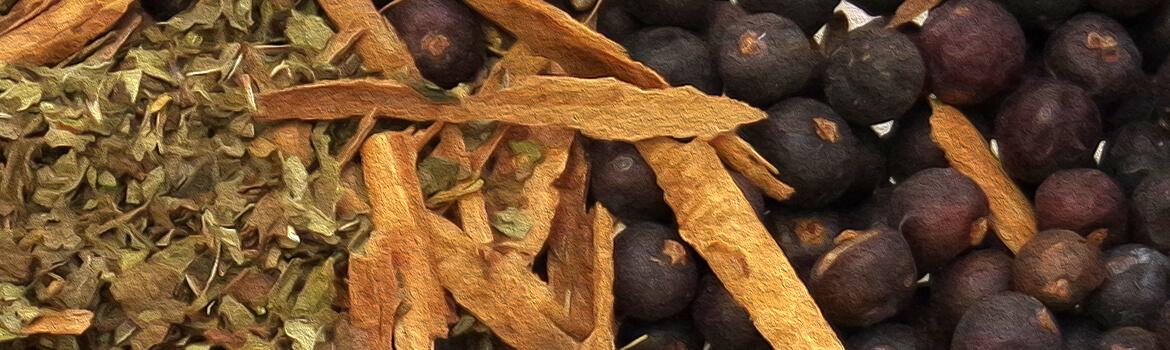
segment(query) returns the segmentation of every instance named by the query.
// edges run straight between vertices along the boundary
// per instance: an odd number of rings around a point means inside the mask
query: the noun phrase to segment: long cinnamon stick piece
[[[654,170],[667,202],[674,209],[678,222],[680,235],[704,258],[735,299],[747,309],[760,333],[777,349],[844,349],[777,244],[770,236],[718,158],[715,149],[705,142],[693,141],[685,144],[666,138],[656,138],[635,143],[640,152]]]
[[[92,0],[88,1],[59,1],[30,19],[0,35],[0,62],[27,62],[40,65],[52,65],[69,56],[84,47],[90,41],[105,33],[125,14],[133,0]]]
[[[443,286],[447,288],[455,300],[491,329],[493,333],[511,346],[521,350],[565,349],[570,350],[578,349],[580,345],[573,338],[557,327],[546,315],[557,309],[556,303],[547,287],[529,268],[528,259],[518,254],[482,250],[482,246],[469,241],[455,224],[437,214],[427,212],[434,233],[438,260],[437,264]]]
[[[717,151],[721,159],[734,169],[742,174],[754,185],[760,188],[765,194],[774,199],[782,201],[787,199],[794,193],[794,189],[776,178],[777,169],[765,160],[745,141],[732,133],[725,133],[709,142]]]
[[[988,198],[991,212],[991,219],[995,232],[1008,248],[1016,253],[1037,231],[1037,224],[1034,212],[1029,201],[1010,179],[1005,169],[991,151],[988,143],[960,111],[933,98],[930,101],[934,111],[930,118],[931,130],[931,139],[941,148],[952,167],[969,177],[978,184]]]
[[[599,77],[612,76],[643,88],[665,88],[669,86],[664,79],[652,70],[630,58],[621,46],[587,27],[557,8],[542,0],[467,0],[466,3],[488,19],[499,25],[514,35],[534,53],[558,62],[573,76],[586,77]]]
[[[385,73],[392,73],[406,68],[410,75],[417,76],[417,69],[406,46],[397,36],[396,32],[378,12],[370,0],[317,0],[325,14],[339,27],[339,33],[348,33],[365,32],[354,44],[354,50],[363,60],[363,65],[372,70]]]
[[[339,119],[366,113],[372,108],[384,114],[417,121],[444,121],[460,123],[475,120],[495,120],[522,125],[555,126],[578,129],[583,135],[600,139],[634,141],[657,136],[711,138],[733,129],[737,126],[766,118],[764,112],[729,98],[708,96],[690,86],[657,90],[645,90],[612,78],[588,79],[565,77],[532,76],[519,79],[508,88],[496,92],[471,96],[459,103],[434,103],[407,85],[394,81],[365,79],[332,81],[298,86],[259,96],[260,113],[253,116],[257,122],[290,119],[317,120]]]
[[[412,136],[405,133],[382,133],[370,136],[361,150],[364,178],[368,190],[375,229],[371,238],[384,240],[392,254],[391,260],[399,272],[405,302],[411,307],[399,318],[394,328],[395,349],[429,349],[436,338],[445,337],[448,331],[446,320],[450,313],[433,264],[430,227],[421,216],[428,210],[424,207],[416,167],[417,147]],[[354,308],[378,306],[354,304]],[[394,271],[373,271],[373,273],[394,273]],[[387,259],[384,255],[377,259]]]

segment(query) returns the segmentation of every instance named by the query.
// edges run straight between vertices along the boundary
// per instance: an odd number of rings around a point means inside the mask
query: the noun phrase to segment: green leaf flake
[[[15,140],[21,136],[21,131],[23,118],[17,118],[9,114],[0,112],[0,138],[11,140]]]
[[[174,61],[174,55],[172,52],[163,50],[149,50],[136,48],[130,50],[127,55],[127,59],[133,60],[141,71],[147,75],[173,84],[177,83],[174,76],[172,76],[168,67],[168,62]]]
[[[487,120],[473,120],[459,126],[464,138],[465,145],[468,150],[476,149],[490,138],[497,128],[499,123],[495,121]]]
[[[231,26],[242,31],[246,31],[253,23],[251,12],[253,5],[252,0],[222,0],[222,5],[223,15],[228,19]]]
[[[137,102],[138,94],[140,90],[143,73],[142,69],[133,69],[131,70],[121,71],[117,73],[117,77],[123,82],[125,89],[129,94],[130,100],[129,102]]]
[[[88,144],[95,141],[95,137],[92,135],[79,135],[54,127],[50,127],[44,137],[47,144],[51,147],[68,147],[84,152]]]
[[[203,214],[202,218],[204,227],[207,233],[221,242],[231,258],[237,265],[241,265],[245,262],[241,247],[241,243],[239,235],[235,229],[224,227],[219,224],[210,210],[206,210]]]
[[[152,198],[164,191],[165,182],[166,180],[166,174],[163,167],[156,167],[147,174],[147,178],[142,183],[142,195],[144,199]]]
[[[287,189],[289,189],[294,200],[304,197],[308,188],[308,173],[303,164],[296,155],[290,155],[286,157],[282,163],[283,167],[282,178]]]
[[[79,157],[76,152],[72,150],[50,166],[38,169],[36,174],[39,185],[32,197],[33,202],[46,207],[50,207],[65,195],[76,189],[83,179],[86,171],[90,165],[87,157]]]
[[[225,326],[231,330],[242,330],[255,324],[256,320],[251,311],[245,306],[229,295],[224,295],[220,301],[219,312],[225,322]]]
[[[144,158],[146,153],[156,150],[162,140],[162,134],[156,130],[153,125],[152,118],[147,117],[140,126],[139,132],[132,145],[130,151],[135,160],[141,162]]]
[[[196,25],[210,25],[215,23],[222,13],[220,0],[202,0],[189,10],[181,12],[166,22],[170,27],[179,31],[185,31]]]
[[[118,183],[116,178],[113,174],[106,170],[104,170],[98,175],[97,182],[100,186],[109,187],[116,187]]]
[[[516,169],[515,174],[518,180],[522,180],[527,179],[531,175],[535,168],[543,159],[542,145],[530,140],[524,140],[522,141],[510,141],[509,146],[512,152],[516,154],[515,163]]]
[[[327,45],[329,40],[334,33],[321,17],[302,13],[293,9],[292,15],[287,22],[287,26],[285,33],[289,40],[294,45],[308,49],[314,52],[322,51]]]
[[[26,325],[41,314],[41,310],[30,304],[29,300],[24,296],[25,291],[23,287],[7,283],[0,283],[0,341],[23,338],[27,336],[21,332],[22,326]]]
[[[26,82],[14,86],[0,94],[0,100],[4,101],[6,107],[16,111],[22,111],[41,101],[42,97],[42,89],[41,84]]]
[[[25,334],[9,330],[7,327],[0,326],[0,342],[4,342],[10,340],[19,339],[27,337]]]
[[[539,144],[530,140],[523,140],[521,141],[509,141],[509,147],[514,153],[524,155],[534,164],[544,159],[543,158],[542,146]]]
[[[127,183],[125,201],[127,204],[134,205],[139,205],[144,201],[144,197],[142,193],[142,187],[140,183],[136,181],[132,180]]]
[[[252,334],[248,334],[248,339],[246,343],[241,347],[237,350],[272,350],[276,349],[273,345],[264,341],[260,338]]]
[[[321,326],[311,320],[300,319],[286,321],[283,328],[286,335],[294,340],[293,347],[294,350],[310,350],[314,349],[315,344],[325,340]]]
[[[340,241],[335,235],[338,226],[331,206],[328,212],[318,205],[317,197],[329,195],[315,193],[317,186],[311,186],[308,173],[298,157],[289,155],[283,162],[283,172],[282,176],[285,186],[285,191],[281,194],[282,198],[281,204],[288,216],[290,224],[296,229],[312,232],[325,239],[332,244]]]
[[[430,196],[437,192],[450,189],[455,185],[457,181],[468,176],[470,172],[466,169],[462,168],[458,162],[450,158],[438,156],[431,156],[420,162],[418,166],[418,174],[424,195]]]
[[[507,209],[493,213],[491,219],[491,224],[502,234],[510,238],[517,239],[523,239],[531,229],[534,223],[532,219],[522,214],[514,207],[508,207]]]
[[[329,307],[336,295],[336,289],[333,283],[335,278],[334,269],[334,258],[331,257],[309,272],[303,288],[299,294],[293,308],[293,315],[304,317],[315,315],[319,312]]]

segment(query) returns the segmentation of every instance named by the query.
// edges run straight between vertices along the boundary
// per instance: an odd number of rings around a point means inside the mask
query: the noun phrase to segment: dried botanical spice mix
[[[1158,0],[740,0],[0,0],[0,349],[371,350],[1141,349],[1165,350],[1170,341],[1170,52],[1170,3]]]

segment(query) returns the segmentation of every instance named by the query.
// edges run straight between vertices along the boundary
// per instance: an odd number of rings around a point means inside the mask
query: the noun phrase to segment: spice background
[[[1073,10],[1024,8],[998,0],[815,1],[581,0],[0,0],[0,349],[304,349],[888,349],[975,349],[1003,339],[1049,350],[1084,344],[1166,350],[1170,343],[1170,143],[1170,64],[1150,63],[1170,37],[1170,1],[1119,1],[1141,9],[1083,0]],[[643,31],[615,26],[618,9]],[[669,51],[667,40],[685,41],[690,49]]]

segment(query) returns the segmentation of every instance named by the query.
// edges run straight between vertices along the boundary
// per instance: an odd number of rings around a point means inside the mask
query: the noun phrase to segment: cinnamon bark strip
[[[940,4],[944,0],[907,0],[899,6],[889,23],[887,24],[887,28],[895,28],[904,24],[912,21],[923,13],[928,11]]]
[[[576,134],[575,130],[551,127],[539,127],[531,129],[530,139],[542,146],[543,159],[533,170],[532,174],[525,182],[520,194],[525,200],[518,209],[521,214],[533,220],[533,225],[528,234],[521,240],[513,245],[523,254],[530,256],[536,256],[544,245],[549,235],[555,212],[560,200],[560,195],[553,183],[560,178],[566,167],[569,157],[569,151]]]
[[[525,43],[519,41],[510,48],[496,64],[492,66],[488,75],[480,89],[480,93],[490,93],[509,87],[514,80],[528,76],[535,75],[546,69],[552,61],[544,57],[533,55]]]
[[[80,335],[90,327],[94,318],[93,312],[89,310],[79,309],[70,309],[62,311],[50,311],[44,313],[27,325],[23,326],[20,331],[26,334],[74,335]]]
[[[458,197],[457,204],[461,221],[469,238],[474,242],[480,244],[487,244],[492,242],[494,238],[491,231],[489,220],[485,207],[485,200],[482,192],[477,191]],[[470,158],[461,132],[458,125],[450,124],[443,128],[440,135],[440,142],[432,155],[454,159],[462,166],[472,171],[479,170],[472,168]]]
[[[556,300],[564,300],[567,322],[560,326],[576,338],[584,340],[595,329],[607,329],[612,320],[602,320],[599,327],[595,320],[598,316],[596,305],[608,305],[612,309],[612,300],[607,304],[602,300],[596,285],[606,278],[597,276],[604,269],[612,269],[612,260],[596,260],[602,256],[613,255],[598,246],[597,234],[605,235],[603,241],[611,243],[612,221],[608,230],[592,226],[586,200],[589,165],[580,142],[574,142],[569,151],[568,160],[564,170],[552,185],[559,199],[551,223],[550,234],[547,240],[547,257],[548,285]],[[605,290],[604,294],[611,294],[611,290]]]
[[[126,12],[134,0],[90,0],[88,1],[61,1],[55,2],[41,12],[32,12],[36,16],[13,23],[0,38],[0,61],[12,63],[19,62],[50,66],[68,57],[77,51],[85,47],[88,42],[106,33]]]
[[[443,286],[448,289],[457,303],[465,308],[488,327],[507,344],[521,350],[567,349],[572,350],[580,347],[575,339],[554,325],[553,321],[545,315],[555,312],[560,308],[545,284],[530,270],[528,258],[514,252],[502,253],[469,241],[456,225],[443,217],[428,211],[429,222],[434,233],[438,272]]]
[[[987,141],[960,111],[931,97],[930,101],[934,112],[930,118],[931,130],[931,138],[943,151],[950,165],[976,182],[987,197],[990,205],[991,221],[995,232],[1008,248],[1016,252],[1033,236],[1037,233],[1037,223],[1033,209],[1029,201],[1010,179],[1005,169],[992,152]]]
[[[363,342],[362,347],[373,350],[388,350],[393,348],[393,338],[396,312],[402,302],[399,293],[400,284],[396,276],[397,270],[391,262],[393,253],[383,237],[369,239],[363,253],[352,255],[349,260],[348,276],[351,322],[360,333],[359,341]]]
[[[590,275],[590,284],[593,289],[594,330],[584,342],[582,348],[590,350],[613,350],[615,346],[614,300],[613,291],[614,272],[613,261],[613,237],[615,233],[616,219],[599,203],[594,205],[591,215],[591,221],[593,260],[593,269]]]
[[[370,0],[316,0],[322,9],[334,24],[339,26],[338,33],[364,33],[353,45],[353,49],[362,59],[363,65],[371,70],[388,74],[405,69],[408,75],[414,77],[420,76],[417,71],[413,59],[406,46],[398,37],[395,31],[389,24],[378,12]]]
[[[705,142],[693,141],[685,144],[666,138],[656,138],[635,143],[638,149],[653,169],[666,200],[676,214],[680,235],[704,258],[735,299],[748,310],[757,329],[777,349],[844,349],[841,344],[777,244],[770,236],[720,161],[714,148]]]
[[[644,88],[665,88],[670,87],[663,78],[646,66],[631,59],[621,46],[582,24],[563,11],[542,0],[465,0],[468,5],[515,36],[535,54],[548,58],[560,64],[573,76],[592,78],[611,76]]]
[[[12,5],[8,12],[0,18],[0,36],[1,36],[27,22],[31,20],[62,0],[21,0]]]
[[[388,246],[370,258],[379,259],[377,269],[365,273],[382,274],[397,273],[404,293],[402,302],[410,306],[396,320],[393,337],[395,348],[401,350],[430,348],[436,338],[445,337],[448,331],[446,320],[450,313],[434,267],[430,227],[421,216],[429,212],[424,206],[416,168],[418,141],[406,132],[373,134],[361,149],[364,178],[368,190],[375,229],[370,238],[376,248],[383,244]],[[354,309],[369,308],[377,310],[382,306],[376,304],[378,298],[386,299],[385,293],[398,293],[398,290],[377,286],[374,296],[351,295]],[[394,270],[387,270],[385,264],[388,259],[393,265]],[[386,323],[384,309],[377,318]],[[366,315],[355,314],[360,321]]]
[[[722,160],[732,168],[744,175],[751,183],[762,190],[765,194],[774,199],[781,201],[788,199],[794,192],[793,188],[785,184],[775,177],[778,170],[754,150],[751,145],[733,133],[725,133],[713,139],[709,142],[716,150]]]
[[[612,78],[590,79],[567,77],[532,76],[519,79],[510,87],[496,92],[471,96],[458,103],[434,103],[406,84],[393,81],[364,79],[329,81],[293,87],[259,96],[260,111],[253,119],[261,122],[287,119],[330,120],[365,114],[372,108],[383,114],[416,121],[446,121],[460,123],[475,120],[496,120],[509,123],[534,126],[556,126],[580,130],[583,135],[598,139],[634,141],[660,136],[709,139],[743,124],[767,118],[764,112],[729,98],[709,96],[689,86],[659,90],[645,90]]]

